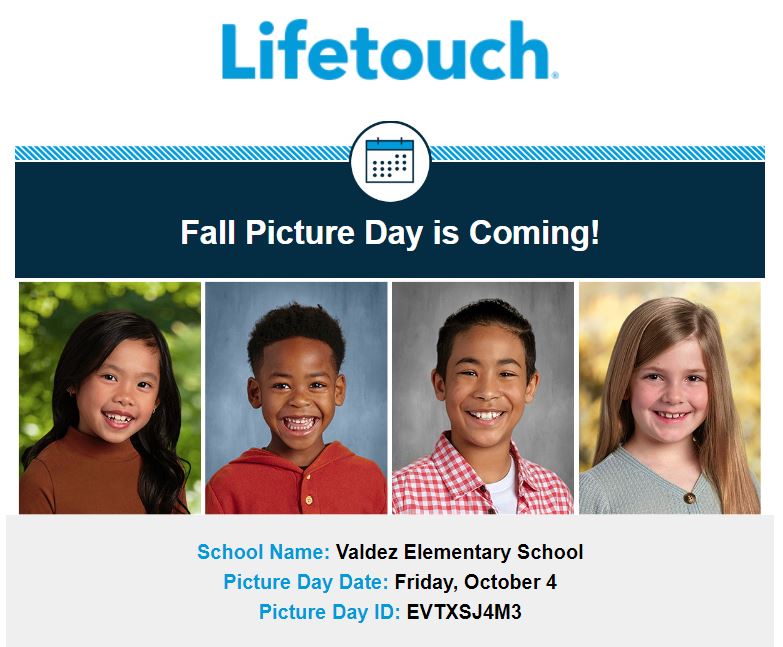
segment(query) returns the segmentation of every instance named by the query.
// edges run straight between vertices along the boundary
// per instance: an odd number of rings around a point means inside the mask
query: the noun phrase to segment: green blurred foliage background
[[[20,452],[49,431],[52,425],[51,406],[51,392],[54,373],[62,348],[75,327],[90,314],[107,310],[129,310],[153,320],[162,331],[170,348],[174,370],[182,401],[182,427],[177,449],[179,456],[189,461],[191,467],[187,485],[188,506],[192,514],[201,511],[201,409],[201,287],[199,283],[64,283],[21,283],[19,304]]]
[[[677,296],[705,305],[714,311],[719,321],[729,367],[734,398],[742,424],[745,446],[750,467],[755,476],[760,479],[760,289],[759,283],[584,283],[580,284],[579,370],[580,374],[580,472],[590,468],[598,434],[601,393],[612,349],[621,325],[631,311],[646,300],[667,296]]]

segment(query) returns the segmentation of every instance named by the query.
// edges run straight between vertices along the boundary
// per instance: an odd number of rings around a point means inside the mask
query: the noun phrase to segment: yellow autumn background
[[[714,311],[719,321],[729,367],[734,398],[741,420],[746,451],[750,467],[755,476],[760,479],[760,289],[759,283],[580,283],[579,367],[580,429],[579,443],[580,472],[590,468],[597,438],[602,387],[612,349],[622,323],[632,310],[647,300],[667,296],[677,296],[705,305]]]

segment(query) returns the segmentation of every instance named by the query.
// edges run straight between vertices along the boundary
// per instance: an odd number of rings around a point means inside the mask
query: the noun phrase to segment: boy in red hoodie
[[[338,322],[321,307],[308,307],[293,303],[288,306],[272,310],[256,323],[248,344],[248,357],[253,373],[247,383],[247,396],[252,407],[262,410],[263,417],[271,432],[271,441],[265,449],[252,448],[216,472],[206,486],[206,513],[248,514],[386,513],[386,480],[376,463],[355,454],[337,441],[325,444],[322,436],[334,416],[336,407],[345,401],[346,377],[339,372],[345,353],[345,342]]]

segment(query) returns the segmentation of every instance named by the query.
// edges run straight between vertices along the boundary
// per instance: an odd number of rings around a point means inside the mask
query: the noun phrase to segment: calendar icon
[[[402,139],[376,139],[366,141],[366,183],[414,183],[414,168],[413,163],[414,141]]]
[[[413,127],[400,121],[384,121],[375,123],[361,131],[354,141],[350,153],[350,169],[357,186],[367,195],[376,200],[384,202],[396,202],[407,199],[419,191],[426,181],[432,161],[429,145],[420,133]]]

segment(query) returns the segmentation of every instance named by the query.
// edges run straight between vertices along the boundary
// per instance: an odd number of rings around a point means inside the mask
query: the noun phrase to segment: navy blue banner
[[[236,162],[105,162],[85,163],[37,162],[16,164],[16,277],[21,278],[339,277],[568,278],[757,278],[764,277],[764,164],[756,162],[544,163],[433,163],[423,188],[407,201],[381,203],[364,194],[355,183],[348,163]]]

